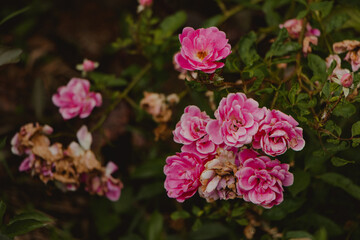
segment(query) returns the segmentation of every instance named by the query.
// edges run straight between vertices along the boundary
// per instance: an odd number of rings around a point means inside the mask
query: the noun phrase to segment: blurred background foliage
[[[350,102],[342,100],[324,127],[311,113],[312,109],[317,113],[333,103],[329,96],[340,98],[340,90],[326,81],[327,75],[324,59],[328,56],[332,43],[346,39],[360,39],[360,2],[356,0],[328,1],[284,0],[212,0],[208,1],[172,0],[154,0],[153,6],[140,14],[136,14],[138,3],[134,0],[52,1],[40,0],[22,1],[2,1],[0,21],[0,138],[2,142],[0,150],[0,179],[1,192],[0,215],[3,219],[0,231],[5,239],[31,231],[17,239],[117,239],[121,240],[234,239],[360,239],[360,159],[357,135],[359,135],[359,99],[356,95]],[[171,93],[186,93],[175,108],[168,129],[173,129],[187,105],[194,104],[212,116],[213,112],[204,94],[207,87],[196,82],[186,82],[178,79],[179,72],[174,69],[172,57],[179,49],[178,35],[184,26],[201,27],[217,26],[227,34],[233,53],[228,58],[222,75],[226,82],[233,83],[241,79],[244,84],[234,89],[218,88],[214,95],[216,103],[230,91],[242,91],[260,102],[261,106],[274,107],[294,116],[304,129],[305,149],[300,152],[289,151],[278,159],[291,164],[295,179],[294,185],[285,190],[285,202],[268,210],[237,200],[208,203],[197,195],[181,204],[167,197],[163,185],[164,179],[163,168],[166,157],[180,151],[180,146],[172,141],[171,135],[154,142],[154,130],[158,125],[138,106],[144,91]],[[27,122],[38,122],[51,125],[60,134],[53,138],[66,144],[74,139],[76,130],[84,123],[93,128],[94,143],[92,147],[103,162],[114,161],[119,167],[118,175],[125,185],[120,200],[115,202],[81,191],[64,193],[51,184],[46,185],[17,170],[22,159],[11,154],[9,141],[18,128]],[[100,67],[88,76],[93,84],[93,89],[102,92],[104,100],[103,107],[95,110],[89,118],[64,121],[51,101],[51,97],[58,87],[67,83],[70,78],[82,76],[74,69],[85,57],[100,62]],[[311,97],[292,78],[287,84],[278,84],[277,79],[285,74],[275,66],[279,63],[295,64],[300,45],[295,42],[283,42],[289,36],[277,26],[288,19],[308,17],[313,27],[321,29],[320,44],[312,49],[314,53],[300,60],[302,71],[311,81],[323,84],[321,90]],[[119,97],[132,83],[136,83],[127,94]]]

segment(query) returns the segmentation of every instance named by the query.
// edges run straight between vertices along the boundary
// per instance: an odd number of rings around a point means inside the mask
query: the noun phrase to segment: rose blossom
[[[286,21],[285,20],[284,24],[280,24],[279,27],[282,28],[286,28],[288,32],[290,37],[295,39],[299,38],[302,28],[303,20],[301,19],[290,19]]]
[[[139,0],[140,5],[145,6],[150,6],[152,4],[153,0]]]
[[[102,102],[102,98],[100,93],[90,92],[90,83],[87,79],[72,78],[66,86],[62,86],[58,88],[57,93],[52,96],[52,101],[56,106],[60,107],[59,111],[63,118],[66,120],[73,118],[79,115],[81,119],[88,117],[95,106],[101,106]]]
[[[178,143],[185,144],[182,149],[182,151],[195,153],[201,158],[205,157],[210,154],[215,152],[216,146],[213,142],[209,140],[209,137],[206,132],[206,126],[210,118],[205,112],[201,112],[197,106],[191,105],[185,108],[184,113],[181,118],[173,132],[174,137],[174,141]]]
[[[76,69],[80,71],[86,72],[90,72],[96,69],[99,65],[99,63],[97,62],[95,62],[85,58],[83,61],[83,63],[81,64],[76,65]]]
[[[183,152],[172,156],[169,156],[166,160],[166,164],[164,167],[164,174],[166,175],[166,179],[164,185],[167,192],[168,197],[172,198],[176,198],[178,202],[182,202],[194,195],[200,185],[199,179],[200,175],[204,169],[204,165],[200,158],[196,154]]]
[[[302,128],[298,127],[298,122],[294,120],[291,116],[285,114],[280,111],[276,110],[266,110],[266,114],[264,119],[260,122],[258,131],[254,138],[253,144],[253,148],[257,149],[261,149],[267,154],[271,156],[276,156],[285,153],[288,148],[292,148],[293,150],[298,151],[302,150],[305,144],[302,132]]]
[[[281,203],[283,200],[283,186],[289,186],[293,184],[293,174],[289,172],[289,164],[282,164],[277,160],[272,160],[266,156],[259,156],[259,154],[253,150],[245,149],[239,155],[241,166],[235,175],[238,179],[237,184],[237,188],[238,194],[242,194],[244,200],[249,201],[255,204],[263,206],[265,208],[270,208]]]
[[[347,97],[350,91],[350,87],[351,89],[353,86],[353,74],[347,69],[335,69],[333,73],[331,79],[334,82],[342,86],[345,97]]]
[[[236,147],[240,147],[251,142],[258,129],[258,122],[264,117],[265,109],[258,107],[258,102],[250,98],[248,99],[244,93],[230,93],[227,97],[222,99],[215,113],[216,120],[210,120],[206,127],[206,130],[210,137],[210,140],[216,144],[220,144],[224,143],[229,146]]]
[[[179,37],[181,45],[181,49],[180,53],[176,54],[175,59],[176,63],[182,68],[191,71],[200,70],[206,73],[213,73],[216,69],[224,67],[224,62],[217,62],[227,57],[231,52],[231,47],[228,41],[224,32],[220,31],[215,27],[205,28],[207,29],[202,28],[195,30],[190,27],[185,27]]]

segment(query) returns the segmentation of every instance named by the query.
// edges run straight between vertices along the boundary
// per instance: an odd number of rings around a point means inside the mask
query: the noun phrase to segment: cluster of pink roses
[[[354,88],[353,80],[354,78],[354,72],[358,71],[360,67],[360,42],[356,40],[343,40],[345,41],[338,42],[333,44],[333,49],[336,54],[329,55],[326,59],[326,66],[328,70],[331,66],[332,62],[335,61],[336,65],[332,73],[329,77],[329,81],[330,80],[342,86],[345,97],[349,94],[351,88]],[[343,59],[351,64],[352,73],[349,69],[341,68],[341,57],[337,54],[341,54],[346,52],[345,58]]]
[[[283,198],[283,186],[290,186],[293,182],[293,176],[289,171],[289,164],[282,164],[277,160],[272,160],[266,156],[262,156],[257,152],[251,149],[246,149],[245,145],[252,144],[252,149],[261,149],[266,155],[275,156],[285,153],[288,148],[298,151],[304,147],[305,143],[302,134],[302,130],[292,117],[277,110],[270,110],[264,107],[260,109],[258,104],[254,99],[248,98],[242,93],[232,93],[222,99],[215,113],[215,119],[211,119],[207,114],[195,106],[187,106],[173,133],[175,142],[183,144],[181,152],[167,158],[164,170],[166,176],[165,185],[168,196],[182,202],[194,195],[196,191],[209,202],[219,199],[232,199],[240,197],[247,201],[269,208],[282,202]]]
[[[85,125],[81,127],[77,133],[78,142],[71,142],[67,148],[63,148],[61,143],[56,142],[52,144],[47,136],[54,131],[49,125],[42,126],[30,123],[22,126],[19,132],[15,134],[11,141],[12,147],[11,149],[13,153],[20,156],[26,154],[27,156],[20,165],[19,171],[29,172],[33,176],[37,176],[45,183],[51,181],[55,181],[60,188],[66,191],[74,191],[78,189],[82,183],[85,185],[85,190],[92,194],[96,194],[101,196],[105,195],[110,200],[115,201],[119,199],[123,183],[110,175],[118,169],[114,163],[109,161],[105,168],[99,162],[90,148],[92,141],[92,136]]]
[[[312,51],[310,44],[317,45],[318,43],[318,38],[320,35],[320,30],[311,27],[310,23],[307,23],[306,26],[305,37],[304,35],[303,46],[302,50],[305,56],[306,54]],[[300,36],[302,29],[303,24],[303,20],[301,19],[288,19],[284,24],[280,24],[279,28],[286,28],[288,32],[290,37],[294,39],[298,39]]]

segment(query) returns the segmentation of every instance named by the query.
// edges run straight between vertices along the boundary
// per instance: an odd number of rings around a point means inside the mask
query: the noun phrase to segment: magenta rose
[[[258,132],[258,123],[264,116],[265,108],[259,108],[257,102],[250,98],[248,99],[244,93],[230,93],[227,97],[222,99],[215,113],[216,120],[210,120],[206,127],[206,130],[210,137],[211,141],[218,145],[224,143],[228,146],[233,147],[239,147],[252,142],[253,136]]]
[[[281,203],[283,200],[283,186],[289,186],[293,184],[293,174],[289,172],[289,164],[282,164],[277,160],[272,160],[266,156],[259,156],[257,152],[245,148],[239,155],[241,165],[239,170],[234,174],[237,178],[237,190],[239,195],[242,195],[244,200],[264,207],[265,208],[270,208]]]
[[[201,174],[204,169],[204,165],[202,161],[196,154],[183,152],[172,156],[169,156],[166,160],[166,164],[164,167],[164,171],[166,178],[164,186],[167,191],[167,195],[171,198],[176,198],[177,202],[182,202],[189,198],[193,196],[198,189],[201,184],[199,178]]]
[[[231,52],[231,47],[228,41],[224,32],[220,31],[215,27],[205,28],[207,29],[202,28],[195,30],[190,27],[185,27],[179,37],[181,45],[181,52],[175,55],[175,60],[178,65],[182,68],[191,71],[198,70],[202,71],[206,73],[213,73],[216,69],[224,67],[224,63],[220,62],[219,61],[227,57]]]
[[[287,148],[292,148],[293,150],[298,151],[302,150],[305,144],[303,137],[302,128],[298,127],[298,122],[294,120],[291,116],[285,114],[280,111],[276,110],[266,110],[266,114],[264,119],[260,122],[259,129],[257,133],[254,137],[253,148],[258,149],[262,149],[267,155],[274,156],[280,155],[286,152]]]
[[[72,78],[67,85],[58,88],[57,93],[52,96],[52,101],[56,106],[60,107],[59,111],[62,116],[65,120],[73,118],[79,115],[80,118],[85,118],[89,116],[95,106],[101,106],[102,102],[102,98],[100,93],[90,92],[90,84],[88,80],[76,78]]]
[[[191,105],[186,107],[182,116],[180,120],[177,124],[175,129],[173,132],[174,137],[174,141],[178,143],[184,144],[182,151],[187,152],[192,152],[197,154],[201,158],[203,158],[210,154],[214,153],[216,149],[216,145],[211,141],[210,141],[206,131],[206,126],[210,118],[205,112],[201,112],[197,106]]]

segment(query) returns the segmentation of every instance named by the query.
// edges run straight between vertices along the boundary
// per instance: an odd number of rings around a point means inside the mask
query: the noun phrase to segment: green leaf
[[[257,90],[261,85],[263,81],[265,76],[263,72],[259,69],[256,69],[254,72],[254,77],[256,77],[256,79],[253,84],[249,90],[250,92],[253,91]]]
[[[298,93],[300,89],[299,84],[297,83],[295,83],[290,90],[288,96],[290,102],[293,106],[295,104],[295,100]]]
[[[345,118],[349,118],[350,117],[354,114],[356,113],[356,107],[352,104],[348,102],[344,102],[337,105],[333,112],[334,115],[337,116]]]
[[[327,77],[326,68],[326,64],[324,60],[319,56],[314,54],[309,54],[308,57],[308,65],[313,72],[314,76],[318,77],[321,81],[325,81]]]
[[[281,28],[277,38],[271,46],[270,49],[266,55],[266,58],[269,58],[273,56],[281,56],[289,54],[291,52],[298,51],[300,48],[301,50],[301,45],[299,43],[290,41],[285,43],[284,42],[288,37],[288,33],[286,29],[287,28]]]
[[[329,33],[335,30],[337,30],[341,28],[350,18],[350,16],[346,13],[342,13],[329,17],[331,18],[326,18],[325,22],[324,20],[325,29],[326,33]]]
[[[164,184],[162,180],[161,182],[157,182],[146,184],[143,185],[140,189],[136,198],[139,200],[148,199],[160,194],[164,192]]]
[[[12,49],[8,48],[0,47],[0,66],[5,64],[14,63],[18,62],[20,60],[20,56],[22,52],[22,50],[20,49]]]
[[[276,39],[272,45],[271,46],[269,51],[267,52],[266,57],[267,58],[269,58],[275,55],[283,45],[284,40],[288,38],[288,30],[287,32],[286,28],[281,28],[283,29],[280,29],[279,33]]]
[[[299,19],[304,19],[302,18],[306,17],[307,13],[308,15],[309,10],[307,9],[301,11],[297,14],[296,18]]]
[[[312,235],[307,232],[303,231],[288,231],[290,232],[286,232],[285,237],[285,239],[295,239],[293,240],[300,238],[298,239],[303,238],[314,239]]]
[[[351,161],[343,159],[344,158],[336,157],[332,157],[331,160],[332,164],[337,167],[340,167],[350,163],[355,163],[355,161]]]
[[[335,135],[340,136],[342,132],[342,129],[331,120],[330,120],[326,123],[325,128],[325,129],[331,132],[337,134]]]
[[[310,4],[310,9],[313,11],[319,11],[321,14],[321,18],[323,18],[327,16],[330,13],[333,6],[333,1],[323,1],[321,2],[314,2]]]
[[[258,61],[260,58],[260,56],[258,55],[254,46],[256,41],[257,37],[255,32],[252,31],[243,37],[241,39],[239,43],[238,54],[239,52],[240,57],[244,64],[248,66],[252,66],[254,62]]]
[[[330,173],[326,173],[319,176],[319,178],[327,183],[332,185],[336,187],[338,187],[342,189],[355,198],[359,200],[360,200],[360,187],[352,182],[353,181],[344,176],[337,173],[329,172]]]
[[[148,226],[147,239],[150,240],[156,240],[160,239],[161,231],[162,233],[163,223],[163,218],[161,214],[157,211],[156,212],[155,210],[151,216],[150,221]]]
[[[10,220],[8,224],[10,224],[14,223],[18,221],[27,220],[34,220],[45,223],[54,221],[48,216],[43,213],[35,211],[31,211],[29,212],[25,212],[17,215],[13,218]]]
[[[245,213],[246,209],[245,207],[241,206],[242,207],[238,207],[232,210],[234,211],[231,212],[231,216],[233,217],[237,217],[241,216]]]
[[[7,225],[3,231],[7,236],[12,237],[18,236],[42,227],[46,226],[48,224],[36,220],[30,219],[24,219],[26,220],[21,220],[14,222],[11,224]]]
[[[94,81],[95,84],[104,86],[109,87],[118,87],[127,85],[127,81],[125,79],[119,78],[112,74],[108,74],[97,72],[90,72],[89,74],[89,78]]]
[[[6,205],[1,199],[0,204],[0,227],[2,224],[3,219],[6,209]]]
[[[172,220],[185,219],[190,217],[191,216],[189,212],[188,214],[188,212],[184,210],[179,210],[181,211],[176,211],[171,214],[171,218]]]
[[[185,83],[187,86],[194,90],[198,92],[202,92],[207,91],[207,88],[205,86],[198,82],[194,81],[187,81],[186,79]]]
[[[293,198],[288,198],[284,200],[284,202],[279,205],[277,205],[266,211],[263,214],[264,217],[270,220],[279,220],[283,219],[289,214],[296,211],[298,209],[302,206],[305,201],[305,199],[301,198],[297,198],[291,199]]]
[[[352,147],[357,147],[360,143],[360,138],[353,138],[352,141]]]
[[[297,169],[293,172],[294,176],[294,182],[292,186],[288,187],[288,189],[294,198],[298,193],[299,193],[306,189],[310,183],[310,180],[311,178],[309,173],[299,169]]]
[[[241,219],[237,219],[236,221],[239,225],[243,226],[247,226],[249,223],[247,219],[243,218]]]
[[[133,173],[131,174],[132,178],[141,179],[146,178],[150,178],[159,176],[160,177],[164,176],[163,173],[164,160],[162,159],[158,159],[160,160],[147,162],[137,167]]]
[[[210,18],[205,21],[204,22],[202,25],[203,28],[208,28],[213,26],[217,26],[221,21],[223,19],[223,15],[219,14],[220,15],[216,15]]]
[[[174,14],[167,17],[161,22],[160,26],[162,37],[162,38],[166,38],[170,36],[177,30],[186,23],[187,15],[185,11],[179,11]]]
[[[326,98],[330,98],[329,97],[331,93],[330,86],[330,82],[328,81],[326,81],[322,89],[322,92]]]
[[[360,135],[360,121],[358,121],[352,125],[352,131],[351,129],[352,135],[353,137],[359,135]]]

